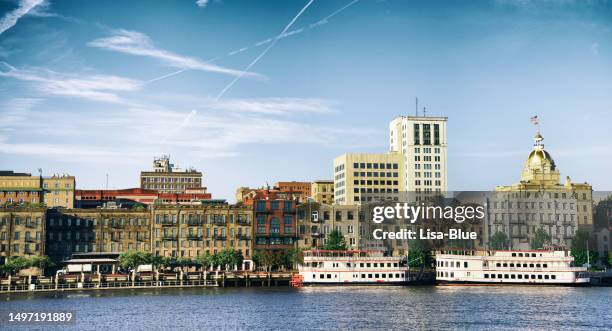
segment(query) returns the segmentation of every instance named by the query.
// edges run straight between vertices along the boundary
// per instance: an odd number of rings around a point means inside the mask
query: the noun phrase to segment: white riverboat
[[[499,250],[495,251],[475,250],[448,250],[436,252],[436,279],[439,284],[454,283],[507,284],[567,285],[589,285],[589,278],[584,267],[572,267],[571,265],[574,260],[569,251],[564,250],[546,249],[525,251],[519,250]]]
[[[382,250],[356,250],[340,251],[318,250],[306,250],[304,254],[304,262],[299,267],[299,276],[295,282],[299,285],[328,284],[349,284],[353,285],[366,284],[395,285],[407,284],[410,280],[409,269],[405,258],[400,257],[386,256]]]

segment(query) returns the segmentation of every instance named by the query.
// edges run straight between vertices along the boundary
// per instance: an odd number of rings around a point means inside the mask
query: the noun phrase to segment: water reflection
[[[75,329],[93,329],[99,325],[124,328],[132,327],[140,329],[147,325],[156,328],[226,328],[235,329],[262,328],[285,329],[328,329],[332,328],[385,329],[411,328],[426,329],[454,328],[488,329],[494,327],[514,329],[530,328],[611,329],[612,323],[609,318],[609,308],[612,304],[612,288],[533,287],[529,286],[424,286],[404,287],[382,286],[278,288],[155,289],[140,291],[131,290],[48,294],[27,294],[0,296],[3,302],[1,308],[37,310],[54,309],[76,310],[77,314]]]

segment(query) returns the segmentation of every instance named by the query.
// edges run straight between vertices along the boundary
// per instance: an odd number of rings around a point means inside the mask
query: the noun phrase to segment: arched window
[[[270,226],[270,233],[276,233],[276,234],[280,233],[280,222],[278,218],[274,217],[271,219]]]

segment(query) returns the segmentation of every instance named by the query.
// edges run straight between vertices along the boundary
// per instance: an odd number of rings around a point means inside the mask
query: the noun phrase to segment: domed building
[[[592,187],[586,183],[572,183],[568,175],[563,185],[560,180],[561,175],[554,160],[549,152],[545,150],[542,135],[538,132],[534,138],[534,145],[525,162],[520,177],[520,182],[513,185],[496,187],[488,202],[487,225],[485,229],[485,238],[490,238],[497,232],[505,232],[510,241],[507,248],[520,249],[532,249],[536,231],[542,229],[552,238],[548,244],[561,245],[571,248],[571,240],[578,229],[583,229],[592,232],[593,228],[592,195]]]

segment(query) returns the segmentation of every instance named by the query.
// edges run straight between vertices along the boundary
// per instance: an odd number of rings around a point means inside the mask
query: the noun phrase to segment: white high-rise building
[[[390,134],[390,151],[402,154],[404,158],[404,171],[405,187],[407,191],[422,192],[444,192],[448,190],[447,173],[447,142],[446,129],[447,117],[405,116],[400,116],[391,121],[389,126]]]

